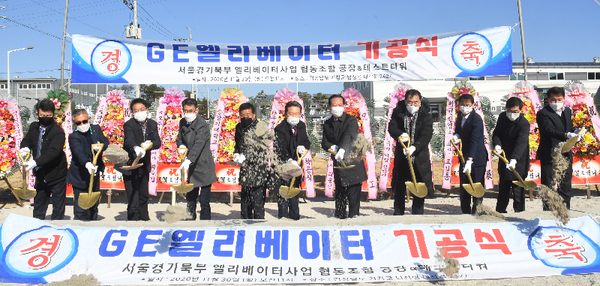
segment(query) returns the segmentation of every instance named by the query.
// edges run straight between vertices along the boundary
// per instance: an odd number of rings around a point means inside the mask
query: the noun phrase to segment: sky
[[[191,28],[193,43],[277,44],[367,40],[463,31],[502,26],[514,27],[512,34],[513,62],[522,62],[522,55],[517,0],[421,0],[417,1],[401,0],[256,0],[216,1],[194,0],[138,0],[138,20],[142,30],[142,38],[156,40],[188,39]],[[593,62],[593,57],[600,56],[600,38],[597,33],[597,18],[600,13],[600,0],[522,0],[523,23],[527,56],[538,62]],[[34,78],[51,76],[60,79],[60,69],[65,0],[0,0],[0,15],[9,18],[0,20],[0,40],[0,52],[31,46],[31,50],[10,53],[11,77]],[[69,35],[78,34],[117,38],[125,38],[125,27],[133,21],[133,12],[120,0],[69,0],[67,31]],[[340,93],[343,89],[342,83],[300,83],[297,90],[311,93]],[[262,90],[272,95],[287,84],[246,84],[240,86],[246,96],[253,96]],[[210,99],[217,99],[219,92],[228,85],[209,85]],[[0,55],[0,78],[7,78],[7,58]],[[65,68],[71,66],[71,44],[67,41],[65,51]],[[199,98],[206,95],[207,86],[199,85]],[[191,89],[191,85],[179,85],[185,89]],[[296,91],[294,82],[289,88]]]

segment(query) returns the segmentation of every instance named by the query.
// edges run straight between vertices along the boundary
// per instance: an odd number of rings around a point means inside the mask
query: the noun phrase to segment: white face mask
[[[420,107],[418,106],[406,106],[408,112],[413,115],[417,113],[419,111]]]
[[[288,123],[292,126],[297,126],[298,122],[299,124],[300,118],[296,117],[287,117],[286,119]]]
[[[340,106],[336,107],[332,107],[331,109],[331,113],[336,117],[341,117],[343,115],[344,111],[344,107]]]
[[[141,123],[141,122],[145,122],[147,118],[148,114],[148,112],[146,111],[140,111],[136,113],[134,113],[134,117],[137,121]]]
[[[563,105],[564,107],[564,102],[558,102],[554,103],[551,103],[549,104],[552,109],[557,112],[560,111],[562,111]]]
[[[507,112],[506,114],[507,118],[511,121],[514,121],[519,118],[521,113],[515,113]]]
[[[76,127],[78,128],[76,128],[78,132],[84,133],[88,132],[90,128],[90,124],[89,123],[87,124],[82,124],[78,126]]]
[[[460,106],[460,110],[464,116],[465,115],[466,115],[472,112],[473,109],[472,106]]]
[[[185,120],[189,123],[193,122],[196,119],[197,115],[196,113],[185,113],[184,116]]]

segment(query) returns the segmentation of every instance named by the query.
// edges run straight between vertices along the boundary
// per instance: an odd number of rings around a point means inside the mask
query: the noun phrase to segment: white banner
[[[36,219],[10,214],[1,227],[0,268],[0,280],[4,283],[44,283],[68,279],[74,274],[92,274],[103,284],[218,284],[243,283],[248,284],[353,283],[358,282],[421,281],[508,278],[591,273],[600,271],[600,229],[598,223],[590,217],[573,218],[565,228],[557,227],[556,222],[539,220],[507,223],[428,225],[405,225],[401,224],[362,226],[290,227],[259,226],[176,228],[116,228],[67,226],[57,227]],[[441,272],[441,263],[435,258],[439,247],[459,263],[459,272],[451,278]]]
[[[510,26],[470,31],[361,41],[287,44],[252,44],[192,43],[129,39],[116,39],[74,34],[72,49],[72,83],[186,84],[203,83],[215,84],[313,82],[404,80],[479,76],[512,75],[511,40]]]

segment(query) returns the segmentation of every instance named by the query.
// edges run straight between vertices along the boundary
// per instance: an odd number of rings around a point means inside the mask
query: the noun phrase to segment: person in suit
[[[126,192],[128,197],[127,214],[127,219],[135,221],[140,220],[146,221],[149,220],[148,205],[149,196],[148,189],[149,174],[151,170],[151,157],[149,151],[159,149],[161,145],[156,122],[148,117],[148,110],[150,105],[145,99],[137,98],[131,101],[130,106],[133,116],[124,125],[124,150],[128,152],[130,158],[126,165],[131,165],[137,156],[140,155],[144,158],[139,161],[144,165],[134,170],[125,170],[117,168],[123,175]],[[152,142],[152,147],[146,152],[142,147],[147,146]]]
[[[85,109],[75,109],[72,114],[73,121],[76,127],[76,131],[69,135],[69,146],[71,150],[72,158],[68,171],[66,181],[73,187],[74,201],[73,210],[75,219],[84,221],[97,220],[99,199],[92,208],[86,209],[81,208],[78,203],[80,193],[88,193],[91,174],[95,174],[93,186],[93,192],[99,191],[99,176],[96,175],[98,171],[102,172],[104,169],[104,164],[102,158],[102,154],[99,155],[96,166],[93,165],[93,158],[91,148],[92,144],[101,143],[104,145],[102,150],[95,150],[95,152],[101,151],[102,152],[107,148],[110,143],[103,133],[100,126],[91,124],[90,119]]]
[[[329,97],[328,105],[331,112],[332,116],[325,121],[322,128],[323,132],[321,147],[325,150],[332,150],[337,153],[333,157],[335,166],[341,166],[340,162],[350,155],[345,152],[351,152],[358,135],[358,123],[355,117],[346,114],[344,110],[345,100],[340,94],[335,94]],[[335,195],[335,217],[342,219],[359,216],[361,187],[363,182],[367,180],[366,169],[362,160],[351,162],[344,161],[346,165],[355,165],[355,167],[348,169],[334,169]]]
[[[66,192],[66,186],[67,164],[66,155],[63,149],[66,140],[64,130],[55,121],[55,104],[49,99],[42,99],[36,106],[38,121],[31,124],[29,130],[23,139],[20,145],[20,153],[30,152],[32,156],[30,160],[24,163],[27,171],[34,170],[36,195],[33,204],[33,217],[44,220],[51,196],[53,208],[51,218],[53,220],[60,220],[64,219]]]
[[[512,181],[518,180],[510,168],[513,167],[522,178],[526,178],[528,173],[530,164],[529,155],[529,142],[530,124],[521,112],[523,105],[522,100],[517,97],[513,97],[507,100],[505,107],[505,111],[500,114],[494,131],[492,140],[496,151],[504,150],[506,158],[509,160],[509,164],[505,164],[502,160],[498,160],[499,184],[499,192],[496,207],[496,211],[500,213],[505,213],[509,202],[511,187],[513,192],[513,207],[515,212],[521,212],[525,210],[525,192],[523,188],[513,184]]]
[[[180,148],[188,148],[187,158],[181,164],[180,169],[185,169],[188,174],[187,178],[190,183],[194,184],[194,189],[186,194],[187,210],[191,216],[191,220],[195,220],[197,216],[196,213],[197,201],[200,191],[200,220],[211,220],[211,211],[210,204],[212,183],[217,182],[214,159],[210,147],[210,127],[203,118],[198,116],[198,104],[195,99],[187,98],[182,102],[183,118],[180,122],[179,131],[176,141]]]
[[[309,150],[311,144],[306,131],[306,124],[300,120],[302,113],[302,105],[295,101],[290,101],[285,106],[285,120],[276,126],[274,130],[277,141],[277,150],[279,158],[282,162],[288,162],[299,167],[297,162],[298,158],[296,152],[301,156]],[[296,220],[300,220],[299,205],[299,194],[292,198],[286,199],[278,195],[278,218],[290,218]],[[300,188],[301,180],[297,179],[293,186]],[[282,178],[287,182],[283,185],[289,186],[290,178]]]
[[[460,138],[462,141],[461,149],[465,158],[465,164],[461,162],[459,178],[460,178],[460,192],[461,210],[463,214],[475,214],[477,206],[482,203],[484,197],[478,198],[474,197],[467,192],[461,185],[470,183],[465,173],[470,172],[472,179],[474,183],[480,183],[484,181],[485,174],[488,155],[485,145],[483,120],[474,110],[474,99],[472,95],[468,94],[463,94],[458,98],[460,112],[458,114],[455,124],[455,132],[453,140],[457,143]],[[473,202],[471,207],[471,197]]]
[[[264,219],[265,213],[264,206],[267,186],[269,185],[275,175],[273,170],[269,163],[268,150],[272,141],[263,137],[268,133],[268,126],[263,122],[256,119],[255,107],[250,103],[242,103],[239,108],[239,114],[242,120],[236,125],[235,142],[235,148],[233,157],[233,161],[241,165],[240,169],[241,201],[241,215],[243,219]]]
[[[424,182],[428,190],[428,197],[433,198],[434,191],[432,177],[429,149],[429,144],[433,134],[433,118],[429,113],[430,109],[427,102],[423,102],[421,93],[418,90],[412,89],[406,92],[404,101],[399,101],[397,107],[393,111],[388,128],[389,135],[397,141],[401,137],[405,145],[410,140],[409,154],[407,154],[400,143],[396,144],[393,179],[393,183],[395,196],[394,205],[394,215],[403,215],[405,211],[406,181],[412,181],[412,177],[409,169],[407,156],[411,156],[413,166],[417,182]],[[424,214],[424,198],[413,196],[412,214]]]
[[[553,149],[560,143],[577,136],[578,130],[575,130],[572,124],[571,109],[564,106],[565,94],[563,88],[557,87],[553,87],[547,91],[548,99],[548,104],[537,113],[537,119],[540,135],[540,143],[537,152],[537,157],[540,161],[541,167],[541,183],[547,186],[554,190],[553,169],[552,165],[554,160],[552,157]],[[573,157],[572,152],[570,149],[567,153],[562,153],[562,156],[566,157],[570,163],[563,179],[557,190],[560,196],[562,197],[567,209],[570,209],[572,171]],[[546,201],[543,201],[543,210],[548,211],[549,209]]]

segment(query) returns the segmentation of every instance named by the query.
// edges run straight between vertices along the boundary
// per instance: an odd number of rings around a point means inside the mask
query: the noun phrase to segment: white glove
[[[339,149],[339,150],[335,156],[335,158],[338,162],[339,161],[343,160],[345,152],[345,150],[343,149]]]
[[[509,163],[509,164],[506,165],[506,168],[510,170],[511,168],[515,169],[516,168],[517,160],[515,159],[511,159]]]
[[[30,160],[23,163],[25,165],[26,169],[26,171],[29,171],[35,168],[36,166],[37,168],[37,164],[35,160]]]
[[[297,167],[300,167],[297,161],[290,159],[288,162],[293,165]]]
[[[300,156],[303,156],[306,152],[306,148],[303,146],[301,145],[297,147],[297,151]]]
[[[25,157],[28,153],[31,153],[30,149],[27,147],[23,147],[25,148],[22,148],[18,151],[20,151],[20,155],[21,157]]]
[[[246,157],[242,154],[236,153],[233,155],[233,161],[238,163],[241,164],[242,164],[244,160],[245,162]]]
[[[95,152],[99,152],[101,149],[101,147],[99,146],[93,146],[94,153]]]
[[[409,154],[407,155],[412,156],[412,154],[416,151],[416,147],[415,146],[411,146],[408,148]],[[403,152],[406,157],[407,153],[406,155],[406,149],[404,149]]]
[[[177,148],[182,149],[187,149],[185,145],[181,145]],[[183,155],[185,152],[186,151],[183,150],[179,151],[179,153]]]
[[[85,165],[85,167],[88,171],[90,174],[91,175],[93,171],[95,175],[96,174],[97,168],[97,166],[94,166],[91,162],[87,162]]]
[[[574,137],[576,137],[579,135],[576,133],[568,132],[567,134],[567,138],[570,139]]]
[[[179,170],[183,169],[185,170],[189,170],[189,165],[190,167],[191,161],[189,159],[185,159],[183,163],[182,161],[181,167],[180,165]]]
[[[458,134],[454,134],[453,139],[452,139],[454,143],[455,144],[459,144],[459,142],[460,136]]]
[[[470,174],[471,172],[471,166],[473,162],[472,160],[467,160],[463,169],[463,173],[467,173],[467,170]]]
[[[136,156],[140,156],[141,153],[141,157],[144,157],[146,155],[146,151],[141,147],[140,146],[136,146],[135,145],[134,150],[136,154]]]
[[[579,134],[581,132],[582,128],[579,128],[575,130],[574,133]]]
[[[500,145],[496,145],[494,148],[497,153],[501,154],[502,147]]]
[[[144,141],[141,145],[142,148],[147,148],[147,145],[148,147],[151,143],[151,141],[149,140]]]
[[[400,135],[402,142],[408,142],[410,137],[409,136],[407,133],[404,133]]]
[[[337,145],[333,145],[329,148],[332,150],[337,153],[339,148]]]

